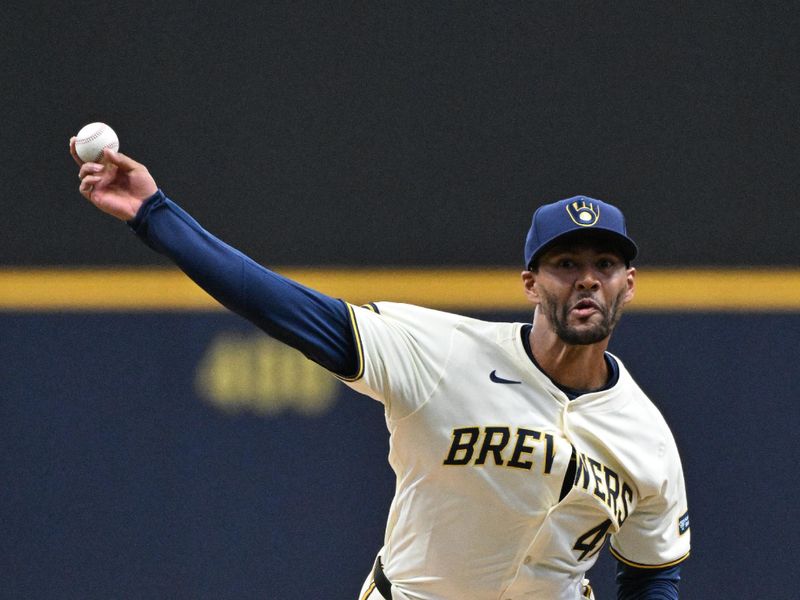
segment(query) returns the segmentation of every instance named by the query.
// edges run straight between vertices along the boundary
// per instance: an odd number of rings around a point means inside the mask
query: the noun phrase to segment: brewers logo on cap
[[[566,205],[566,209],[572,221],[579,226],[593,226],[598,222],[600,215],[600,207],[591,202],[581,201],[574,201]]]

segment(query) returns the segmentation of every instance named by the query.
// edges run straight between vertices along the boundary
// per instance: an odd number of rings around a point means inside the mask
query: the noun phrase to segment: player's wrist
[[[159,189],[155,187],[155,191],[150,195],[141,199],[137,198],[133,200],[130,205],[131,209],[134,209],[133,215],[125,219],[129,226],[130,226],[136,231],[140,225],[146,218],[150,207],[160,198],[165,199],[163,192]]]
[[[122,215],[122,220],[127,222],[135,219],[146,199],[133,198],[129,203],[128,208],[123,216]]]

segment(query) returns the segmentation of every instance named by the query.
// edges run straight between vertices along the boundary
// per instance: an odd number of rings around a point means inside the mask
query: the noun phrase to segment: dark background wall
[[[796,3],[713,2],[695,3],[585,2],[372,4],[368,3],[264,2],[145,2],[15,3],[2,14],[3,59],[0,63],[4,114],[2,162],[4,224],[0,244],[0,264],[152,264],[160,259],[129,242],[81,201],[66,140],[88,121],[104,120],[117,130],[123,150],[148,165],[162,187],[210,228],[270,264],[516,264],[530,214],[538,203],[582,193],[620,203],[643,247],[642,264],[798,264],[800,249],[794,235],[800,172],[796,143],[800,73],[797,62],[800,9]]]
[[[2,107],[0,266],[157,265],[165,262],[80,198],[66,140],[88,121],[103,120],[118,130],[123,151],[146,163],[162,187],[213,231],[268,265],[505,265],[521,263],[522,240],[535,205],[582,192],[622,205],[647,266],[797,266],[798,112],[798,8],[797,4],[715,3],[436,3],[400,6],[317,3],[144,2],[22,3],[4,7],[0,20],[4,54],[0,66]],[[353,598],[380,541],[393,486],[380,407],[341,388],[295,398],[258,370],[278,360],[245,323],[222,313],[156,313],[1,313],[0,330],[0,598]],[[699,313],[628,314],[615,338],[615,348],[666,414],[685,458],[695,549],[685,568],[684,598],[785,598],[795,592],[787,551],[799,534],[793,502],[800,492],[791,461],[797,442],[797,313]],[[605,556],[595,574],[601,599],[613,597],[612,562]],[[208,357],[223,335],[221,366]],[[526,319],[529,315],[487,314],[494,318]]]

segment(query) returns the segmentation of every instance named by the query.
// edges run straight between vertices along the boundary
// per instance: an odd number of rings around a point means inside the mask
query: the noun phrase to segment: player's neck
[[[595,344],[583,345],[568,344],[559,338],[547,323],[535,321],[530,333],[530,341],[531,351],[536,362],[549,378],[559,385],[570,389],[590,391],[599,389],[606,385],[609,377],[609,370],[604,356],[608,345],[608,338]]]

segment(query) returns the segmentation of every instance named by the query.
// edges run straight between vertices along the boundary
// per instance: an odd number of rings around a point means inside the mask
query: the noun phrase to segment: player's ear
[[[628,303],[633,299],[635,290],[635,281],[636,269],[632,267],[628,267],[626,276],[627,280],[627,289],[623,301],[624,305]]]
[[[540,300],[537,286],[536,285],[537,273],[529,270],[524,270],[521,275],[525,294],[529,301],[537,306]]]

